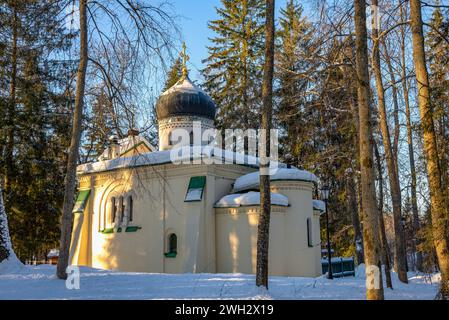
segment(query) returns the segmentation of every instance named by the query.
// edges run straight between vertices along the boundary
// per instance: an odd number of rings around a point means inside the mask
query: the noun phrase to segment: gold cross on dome
[[[186,50],[186,46],[185,41],[182,46],[182,50],[181,54],[180,54],[183,60],[182,67],[182,77],[185,78],[187,77],[188,73],[187,65],[187,61],[189,61],[190,57],[187,55]]]

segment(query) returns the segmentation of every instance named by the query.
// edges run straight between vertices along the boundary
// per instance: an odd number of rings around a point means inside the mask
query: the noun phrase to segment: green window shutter
[[[80,213],[84,212],[85,207],[90,194],[90,189],[86,190],[83,190],[78,192],[77,198],[72,212],[75,213]]]
[[[143,229],[139,226],[128,226],[125,231],[126,232],[136,232],[141,229]]]
[[[100,232],[104,234],[109,234],[114,233],[114,228],[109,228],[105,229],[101,231]]]
[[[188,202],[201,201],[206,181],[206,176],[199,176],[195,177],[191,177],[185,199],[185,202]]]

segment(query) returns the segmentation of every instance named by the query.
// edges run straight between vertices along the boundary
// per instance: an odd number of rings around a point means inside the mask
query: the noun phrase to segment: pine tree
[[[264,0],[221,0],[222,7],[217,9],[217,13],[221,18],[209,22],[209,28],[217,34],[211,39],[212,45],[208,47],[209,55],[205,61],[207,65],[203,72],[205,80],[204,86],[217,105],[218,111],[216,119],[218,123],[218,128],[238,128],[245,129],[258,127],[261,98],[261,90],[263,46]]]
[[[296,1],[290,0],[287,4],[285,8],[281,8],[281,15],[279,21],[280,27],[277,33],[277,51],[276,76],[279,80],[279,85],[276,91],[278,103],[276,112],[277,116],[276,119],[282,129],[281,144],[282,148],[281,153],[285,159],[294,165],[299,165],[299,161],[304,161],[303,155],[309,152],[313,152],[311,145],[307,143],[307,138],[312,130],[312,120],[307,117],[310,115],[306,92],[311,80],[300,75],[306,72],[311,68],[311,52],[314,48],[313,29],[311,25],[303,15],[303,9]]]
[[[59,209],[62,199],[63,170],[64,164],[55,155],[64,152],[65,145],[51,143],[52,139],[59,137],[51,132],[54,128],[50,121],[48,110],[55,110],[54,98],[61,98],[62,93],[48,92],[52,82],[46,78],[45,73],[39,66],[40,58],[34,55],[30,55],[25,61],[20,96],[22,113],[18,123],[16,139],[20,147],[16,153],[16,165],[18,174],[14,182],[10,226],[15,246],[22,259],[35,257],[44,259],[47,251],[57,246],[59,231]],[[47,65],[47,71],[53,70],[53,66]],[[67,136],[66,130],[63,135]]]
[[[182,75],[182,61],[180,57],[176,59],[169,72],[167,75],[167,79],[164,87],[163,92],[167,90],[177,83],[181,77]]]
[[[86,114],[84,122],[86,130],[84,134],[83,157],[82,161],[85,162],[97,161],[98,158],[107,147],[108,139],[111,135],[119,135],[114,128],[114,114],[111,113],[111,102],[106,93],[104,87],[99,87],[94,90],[94,96],[90,112]]]
[[[449,19],[443,15],[442,9],[438,7],[434,10],[430,24],[432,26],[426,36],[426,41],[429,65],[429,77],[431,84],[431,97],[434,110],[434,116],[435,128],[437,135],[437,141],[441,155],[440,160],[441,171],[444,176],[442,180],[444,189],[449,189],[449,88],[449,42]]]
[[[59,58],[67,51],[69,41],[74,35],[66,30],[64,23],[57,15],[61,12],[62,4],[58,2],[15,1],[8,2],[1,6],[0,13],[3,22],[0,26],[1,69],[0,74],[1,80],[9,90],[0,92],[0,103],[4,103],[6,114],[0,120],[0,141],[9,147],[2,149],[0,173],[5,177],[5,206],[10,214],[9,219],[9,227],[15,248],[20,259],[25,259],[33,255],[45,255],[45,251],[55,247],[58,236],[59,207],[61,203],[61,189],[64,167],[62,159],[66,145],[67,130],[68,98],[65,81],[71,72],[70,62]]]
[[[288,1],[285,8],[281,8],[277,37],[276,68],[276,93],[274,121],[280,130],[280,156],[283,162],[312,171],[319,176],[321,181],[326,182],[333,190],[329,204],[331,240],[336,254],[342,256],[357,255],[357,263],[363,263],[362,231],[360,221],[357,196],[358,190],[358,178],[357,147],[357,134],[356,89],[353,74],[354,41],[352,37],[337,38],[326,41],[317,36],[319,30],[303,16],[301,6],[295,1]],[[327,237],[323,232],[322,240]]]

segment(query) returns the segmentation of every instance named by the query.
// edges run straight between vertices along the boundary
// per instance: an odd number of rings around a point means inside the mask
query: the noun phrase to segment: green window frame
[[[83,213],[85,209],[88,199],[90,195],[90,189],[86,189],[88,190],[83,190],[79,191],[77,196],[75,204],[72,212],[75,213]]]
[[[198,176],[194,177],[191,177],[189,183],[187,192],[185,198],[185,202],[192,202],[201,201],[204,192],[204,188],[206,183],[206,176]]]

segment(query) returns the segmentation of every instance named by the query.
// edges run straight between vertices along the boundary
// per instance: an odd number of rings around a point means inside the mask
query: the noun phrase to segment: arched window
[[[170,132],[168,136],[168,143],[171,147],[173,144],[172,132]]]
[[[313,247],[312,229],[312,222],[311,218],[307,218],[307,239],[308,247]]]
[[[120,197],[121,210],[120,214],[121,214],[120,218],[120,222],[123,222],[125,218],[125,202],[123,196]]]
[[[111,218],[111,225],[114,224],[116,218],[117,212],[117,208],[116,199],[117,198],[113,197],[111,199],[111,210],[112,210],[110,218]]]
[[[177,238],[176,234],[172,233],[171,233],[168,238],[168,245],[169,253],[177,253]]]
[[[193,132],[192,130],[189,134],[190,144],[191,146],[194,145],[194,141]]]
[[[129,216],[129,220],[130,222],[133,221],[133,201],[132,196],[128,196],[128,204]]]

